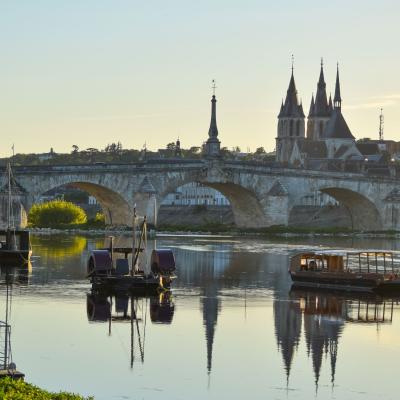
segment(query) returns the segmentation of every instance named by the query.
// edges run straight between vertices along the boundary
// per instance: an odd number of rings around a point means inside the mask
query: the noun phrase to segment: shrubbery
[[[0,380],[0,399],[9,400],[27,400],[31,399],[38,400],[85,400],[94,399],[91,397],[87,398],[74,394],[63,392],[58,393],[54,393],[48,392],[37,387],[33,385],[26,383],[21,380],[13,380],[10,378],[4,378]]]
[[[55,228],[66,227],[74,225],[81,225],[87,223],[87,217],[85,211],[80,207],[70,202],[62,200],[55,200],[39,204],[35,204],[31,209],[28,216],[28,222],[30,226],[42,228]]]

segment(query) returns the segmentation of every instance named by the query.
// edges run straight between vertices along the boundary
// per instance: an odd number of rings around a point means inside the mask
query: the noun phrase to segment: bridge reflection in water
[[[334,385],[339,345],[339,340],[343,333],[347,324],[359,323],[379,326],[392,323],[395,299],[378,297],[377,295],[336,293],[303,289],[292,289],[286,300],[274,300],[275,332],[278,348],[282,355],[288,386],[294,356],[300,344],[303,330],[303,334],[308,356],[311,357],[316,389],[318,386],[323,360],[329,358],[332,387]]]

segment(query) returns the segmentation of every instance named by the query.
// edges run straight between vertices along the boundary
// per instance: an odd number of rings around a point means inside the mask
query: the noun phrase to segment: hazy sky
[[[83,149],[89,147],[103,148],[108,143],[120,140],[125,148],[141,148],[145,141],[150,149],[162,147],[179,136],[184,147],[201,144],[207,137],[210,109],[211,79],[217,80],[217,118],[222,146],[256,149],[260,145],[272,151],[276,134],[276,117],[290,78],[290,57],[294,53],[296,84],[306,112],[318,80],[320,57],[324,57],[328,92],[334,89],[336,61],[340,63],[344,115],[355,137],[377,137],[379,108],[384,107],[386,138],[400,140],[399,18],[400,4],[396,1],[326,1],[210,0],[195,1],[191,0],[104,1],[98,0],[0,0],[0,7],[0,155],[8,155],[13,142],[17,152],[43,152],[52,147],[59,152],[70,151],[73,143]]]

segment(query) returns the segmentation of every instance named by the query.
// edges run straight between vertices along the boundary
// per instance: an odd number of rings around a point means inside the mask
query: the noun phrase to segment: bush
[[[35,204],[31,209],[28,215],[28,222],[30,226],[42,228],[55,228],[64,227],[72,225],[79,225],[87,223],[87,217],[85,211],[75,204],[62,200],[55,200],[39,204]]]
[[[105,216],[102,212],[98,212],[94,218],[87,221],[86,228],[91,229],[104,229],[105,227]]]
[[[21,400],[25,399],[46,400],[85,400],[94,399],[91,397],[87,398],[74,394],[64,392],[56,393],[52,393],[41,389],[33,385],[27,383],[21,380],[14,380],[10,378],[4,378],[0,380],[0,399],[9,400]]]
[[[105,224],[105,215],[101,212],[97,212],[95,217],[94,220],[95,223],[104,224]]]

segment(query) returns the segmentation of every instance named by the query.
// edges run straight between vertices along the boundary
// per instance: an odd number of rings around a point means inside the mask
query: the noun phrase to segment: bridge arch
[[[132,217],[132,210],[127,200],[122,197],[119,193],[103,185],[77,180],[78,181],[74,181],[64,183],[61,185],[56,185],[41,193],[41,195],[53,189],[61,186],[68,185],[82,190],[86,192],[90,195],[96,198],[102,209],[105,216],[105,221],[107,225],[129,225]]]
[[[364,195],[350,189],[334,187],[326,187],[318,189],[322,192],[325,193],[334,198],[348,210],[351,219],[352,229],[364,231],[383,230],[383,225],[382,218],[378,209],[374,202]]]
[[[162,201],[169,193],[174,192],[180,187],[188,183],[196,182],[216,190],[223,194],[229,201],[231,206],[235,224],[236,226],[246,228],[259,228],[266,225],[265,221],[266,217],[260,201],[257,196],[256,193],[238,184],[225,182],[221,183],[190,179],[183,182],[176,182],[174,186],[170,186],[159,195],[160,205]]]

